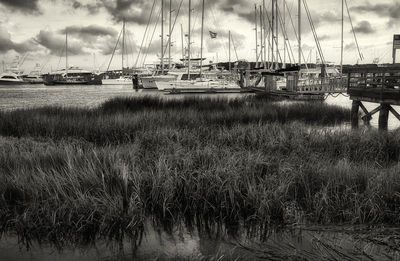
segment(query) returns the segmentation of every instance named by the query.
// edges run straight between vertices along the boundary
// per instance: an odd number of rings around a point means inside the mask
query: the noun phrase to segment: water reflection
[[[217,236],[195,231],[190,232],[182,228],[176,228],[171,234],[150,227],[138,248],[129,240],[120,243],[108,243],[100,241],[91,246],[68,248],[58,250],[48,245],[33,244],[30,250],[20,246],[17,236],[4,236],[0,242],[0,260],[12,261],[21,260],[58,260],[62,261],[99,260],[242,260],[400,260],[400,241],[398,229],[375,228],[371,230],[366,228],[348,227],[305,227],[292,229],[270,229],[268,235],[263,241],[256,237],[247,237],[244,233],[236,237],[224,235]]]

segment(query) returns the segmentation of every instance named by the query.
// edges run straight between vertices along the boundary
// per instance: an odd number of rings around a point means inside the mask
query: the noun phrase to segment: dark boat
[[[47,85],[101,85],[102,76],[93,73],[76,67],[71,67],[67,70],[63,69],[63,70],[58,71],[44,75],[44,84]]]

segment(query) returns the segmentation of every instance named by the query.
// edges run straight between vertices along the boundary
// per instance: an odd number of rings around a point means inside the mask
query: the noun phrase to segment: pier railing
[[[317,79],[300,79],[297,86],[297,92],[302,93],[339,93],[346,92],[347,90],[347,77],[333,76],[335,77],[329,77]]]
[[[389,67],[358,67],[347,69],[348,87],[348,93],[352,99],[383,103],[381,102],[400,105],[400,66],[391,66]]]

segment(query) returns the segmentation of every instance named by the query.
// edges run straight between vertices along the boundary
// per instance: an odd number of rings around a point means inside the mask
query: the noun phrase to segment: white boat
[[[17,75],[18,74],[12,73],[4,73],[0,74],[0,85],[18,85],[23,84],[25,83],[22,78]]]
[[[39,64],[36,64],[36,67],[27,75],[23,75],[22,78],[26,83],[35,84],[40,84],[44,83],[44,79],[42,75],[41,74],[41,68]]]
[[[130,76],[121,76],[121,77],[114,79],[102,79],[102,85],[132,85],[133,83],[132,77]]]
[[[168,82],[177,80],[177,75],[169,74],[165,75],[161,75],[153,76],[141,77],[142,83],[144,89],[157,89],[157,85],[156,82]]]

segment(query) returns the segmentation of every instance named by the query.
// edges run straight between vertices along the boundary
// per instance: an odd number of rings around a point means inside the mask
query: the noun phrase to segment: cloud
[[[375,29],[372,28],[371,24],[367,21],[361,21],[354,27],[354,31],[357,33],[367,34],[371,34],[375,33]]]
[[[347,51],[352,50],[354,50],[356,47],[355,43],[352,43],[345,45],[344,49]]]
[[[60,31],[63,35],[67,30],[68,34],[75,35],[77,35],[84,38],[87,37],[101,37],[106,36],[115,37],[119,34],[118,33],[115,29],[108,27],[103,27],[99,25],[91,25],[87,26],[70,26]]]
[[[39,0],[0,0],[0,4],[9,8],[13,10],[19,11],[23,13],[34,14],[38,14],[40,13],[39,6],[38,7]]]
[[[391,27],[399,23],[397,19],[400,19],[400,3],[397,1],[393,1],[393,3],[382,3],[374,4],[374,5],[369,2],[368,2],[364,4],[352,7],[351,10],[358,13],[366,13],[368,12],[373,13],[381,17],[388,17],[389,19],[388,23],[387,23],[389,27]]]
[[[5,53],[9,51],[13,50],[19,53],[24,53],[32,51],[34,51],[37,49],[37,45],[32,40],[28,40],[24,42],[20,43],[17,43],[11,40],[11,36],[7,30],[1,26],[0,27],[0,52]]]
[[[36,42],[49,50],[51,54],[56,55],[60,55],[64,49],[65,47],[65,38],[61,36],[58,36],[55,32],[49,31],[41,30],[35,39]],[[68,53],[71,55],[78,55],[87,54],[83,49],[84,45],[82,42],[74,41],[69,41],[68,48]]]

